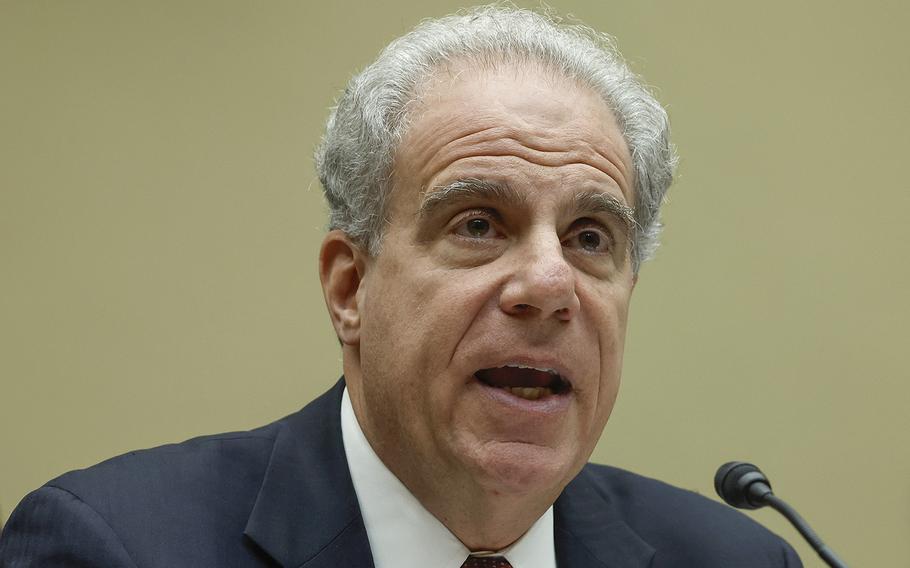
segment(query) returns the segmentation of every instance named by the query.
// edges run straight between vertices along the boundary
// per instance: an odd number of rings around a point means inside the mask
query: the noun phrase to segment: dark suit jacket
[[[292,416],[256,430],[197,438],[183,443],[125,454],[84,470],[67,473],[28,495],[13,513],[0,539],[0,566],[7,568],[31,566],[110,567],[372,567],[370,548],[343,450],[339,411],[343,382]],[[734,510],[687,491],[613,468],[589,464],[567,487],[554,506],[556,550],[559,568],[604,567],[629,568],[737,568],[792,567],[801,565],[793,550],[777,537]]]

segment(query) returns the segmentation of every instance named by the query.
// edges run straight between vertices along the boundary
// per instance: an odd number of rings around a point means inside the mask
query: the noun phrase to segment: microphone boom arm
[[[715,475],[714,483],[717,493],[725,502],[734,507],[744,509],[755,509],[768,505],[786,517],[825,562],[833,568],[848,568],[846,564],[831,550],[811,528],[807,522],[786,502],[774,495],[769,481],[757,466],[744,462],[728,462],[720,467]]]
[[[784,501],[771,492],[764,497],[764,501],[771,507],[786,517],[825,562],[833,568],[848,568],[846,564],[827,546],[797,511]]]

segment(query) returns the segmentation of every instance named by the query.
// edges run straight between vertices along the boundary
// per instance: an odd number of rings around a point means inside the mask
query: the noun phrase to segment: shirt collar
[[[341,408],[341,421],[344,449],[370,544],[375,568],[423,568],[428,565],[444,568],[460,568],[470,551],[437,519],[428,511],[421,504],[383,463],[373,450],[362,431],[354,413],[347,389],[344,390]],[[516,568],[556,568],[553,525],[553,510],[551,506],[517,542],[495,554],[504,556]]]

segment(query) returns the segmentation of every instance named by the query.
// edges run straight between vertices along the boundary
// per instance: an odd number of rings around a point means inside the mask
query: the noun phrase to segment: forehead
[[[633,184],[630,153],[615,117],[598,94],[589,88],[538,64],[505,64],[494,67],[479,67],[464,62],[444,68],[426,82],[410,111],[410,123],[395,154],[393,179],[395,187],[406,186],[423,193],[444,181],[440,177],[468,177],[479,171],[494,174],[511,159],[511,175],[532,169],[558,171],[561,177],[612,188],[630,205],[634,202],[632,192]],[[500,179],[512,182],[521,180]]]

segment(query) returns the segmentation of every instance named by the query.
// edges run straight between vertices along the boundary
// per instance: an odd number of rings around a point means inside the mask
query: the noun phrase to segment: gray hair
[[[408,111],[419,94],[419,88],[439,70],[455,60],[465,60],[487,67],[514,61],[534,61],[588,87],[600,95],[615,116],[631,153],[634,176],[634,232],[632,242],[632,262],[636,274],[642,262],[650,258],[657,247],[661,227],[659,209],[673,178],[677,157],[669,136],[668,115],[619,55],[611,37],[585,26],[565,24],[552,16],[518,8],[492,5],[477,7],[438,19],[427,20],[387,46],[375,61],[351,80],[328,118],[326,131],[316,153],[317,170],[330,208],[329,228],[342,230],[373,257],[379,253],[385,221],[385,204],[391,189],[392,158],[408,126]]]

